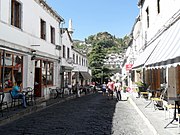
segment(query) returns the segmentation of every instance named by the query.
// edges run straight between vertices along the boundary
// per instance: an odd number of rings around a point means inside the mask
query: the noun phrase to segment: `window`
[[[79,65],[81,65],[81,57],[79,55]]]
[[[146,10],[147,16],[147,28],[149,28],[149,10],[148,6]]]
[[[12,86],[18,82],[22,82],[22,71],[23,61],[23,57],[20,55],[15,54],[11,53],[13,54],[6,52],[4,52],[4,61],[3,58],[3,52],[1,52],[1,61],[0,70],[1,74],[0,79],[1,84],[0,86],[2,89],[3,80],[3,76],[4,78],[4,86],[5,90],[9,90],[7,89],[14,87]],[[4,62],[4,75],[3,74],[3,60]]]
[[[84,62],[82,57],[82,66],[84,66]]]
[[[70,50],[71,49],[67,48],[67,58],[70,58]]]
[[[22,10],[21,12],[22,7],[20,3],[15,0],[11,0],[11,25],[12,25],[18,28],[21,28],[21,16]]]
[[[159,15],[160,12],[160,0],[157,0],[157,11]]]
[[[65,58],[66,53],[65,52],[66,50],[64,44],[63,47],[63,58]]]
[[[75,54],[73,54],[73,61],[75,64]]]
[[[44,85],[53,85],[53,62],[46,61],[42,61],[42,80]]]
[[[76,64],[78,64],[78,55],[76,55]]]
[[[55,28],[51,26],[50,25],[51,37],[51,43],[54,44],[55,44]]]
[[[41,22],[40,26],[41,24],[40,28],[41,32],[40,30],[41,34],[41,39],[47,40],[46,39],[46,22],[45,21],[41,19],[40,24]]]

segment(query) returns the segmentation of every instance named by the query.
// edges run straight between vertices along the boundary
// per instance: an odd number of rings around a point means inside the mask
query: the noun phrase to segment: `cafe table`
[[[26,100],[26,102],[29,106],[30,104],[28,103],[33,102],[33,95],[34,97],[33,89],[30,87],[26,87],[28,88],[23,88],[22,92],[25,96]]]
[[[176,117],[177,113],[177,111],[179,115],[180,111],[180,107],[179,109],[180,103],[180,97],[169,97],[169,100],[173,100],[175,105],[174,109],[174,113],[173,118],[164,128],[168,128],[167,127],[174,122],[174,120],[178,121],[178,118]],[[176,110],[178,109],[178,111]]]

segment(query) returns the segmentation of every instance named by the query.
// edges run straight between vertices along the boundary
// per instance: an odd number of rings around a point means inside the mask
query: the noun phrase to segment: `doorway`
[[[41,84],[42,81],[41,76],[41,68],[37,67],[35,67],[35,77],[34,81],[35,79],[34,85],[34,89],[36,97],[41,97],[42,96],[41,87],[42,89]]]

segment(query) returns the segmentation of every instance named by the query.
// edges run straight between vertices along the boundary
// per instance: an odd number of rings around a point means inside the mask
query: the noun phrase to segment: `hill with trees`
[[[89,67],[92,71],[93,81],[99,81],[99,83],[103,76],[103,78],[107,78],[111,76],[113,72],[107,67],[104,62],[108,59],[108,54],[118,54],[119,56],[123,56],[124,53],[127,48],[130,41],[130,37],[128,36],[123,37],[125,38],[117,38],[109,33],[107,32],[99,32],[98,34],[92,35],[85,39],[85,42],[80,41],[76,40],[74,42],[74,47],[82,52],[87,55]]]

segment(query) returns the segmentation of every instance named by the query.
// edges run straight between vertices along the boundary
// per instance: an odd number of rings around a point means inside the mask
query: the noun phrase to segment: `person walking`
[[[107,84],[104,82],[102,85],[102,89],[103,97],[105,95],[106,91]]]
[[[113,99],[113,94],[115,86],[114,88],[114,82],[110,79],[109,78],[107,86],[108,90],[108,99],[111,99],[109,98]]]
[[[121,87],[121,83],[117,80],[115,84],[116,93],[117,101],[120,101],[121,99],[121,92],[122,88]]]

